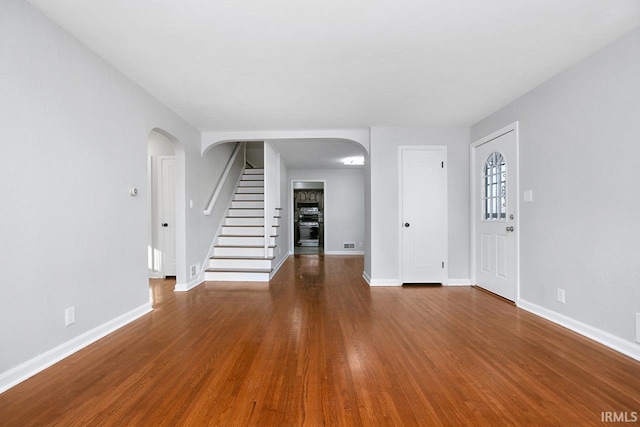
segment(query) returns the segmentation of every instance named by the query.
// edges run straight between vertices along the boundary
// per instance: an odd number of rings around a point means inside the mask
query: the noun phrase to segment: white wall
[[[325,253],[363,253],[365,240],[364,209],[364,169],[312,169],[308,170],[294,169],[289,170],[289,181],[325,181],[324,193],[325,209],[324,213],[325,227]],[[290,213],[293,208],[293,194],[290,186],[288,190],[289,198],[288,208]],[[343,242],[356,242],[356,248],[352,250],[343,248]],[[359,246],[362,241],[363,247]]]
[[[264,186],[265,200],[264,204],[265,208],[265,218],[264,216],[265,233],[269,233],[272,229],[272,225],[281,224],[281,218],[275,220],[274,216],[281,216],[280,207],[281,200],[280,196],[281,180],[280,174],[281,170],[280,165],[280,156],[268,142],[264,142]],[[277,259],[279,254],[277,247],[274,251],[274,255]]]
[[[635,343],[635,314],[640,312],[640,170],[637,163],[640,156],[640,30],[636,30],[532,91],[471,128],[473,141],[514,121],[520,123],[520,181],[522,190],[533,190],[533,203],[521,203],[520,237],[521,241],[521,300],[619,337],[640,358],[640,344]],[[560,304],[556,299],[558,287],[566,291],[566,304]]]
[[[448,220],[449,284],[468,284],[469,277],[469,130],[465,128],[438,129],[424,128],[372,128],[370,144],[371,228],[371,271],[365,271],[372,284],[400,284],[399,247],[399,235],[402,221],[399,217],[398,183],[399,178],[398,161],[398,145],[443,145],[447,146],[448,166]]]
[[[264,168],[264,142],[260,141],[250,141],[246,143],[246,161],[250,164],[255,168]]]
[[[280,225],[278,232],[279,237],[276,240],[278,247],[276,251],[276,259],[274,264],[278,264],[284,260],[289,254],[292,249],[290,247],[290,226],[289,226],[291,218],[289,206],[289,192],[288,169],[286,163],[280,160],[279,164],[280,170],[279,176],[280,180],[279,185],[279,193],[280,197],[278,207],[282,208],[280,215],[283,217],[279,220]]]
[[[195,267],[199,273],[206,269],[209,258],[209,253],[215,237],[226,214],[238,180],[244,167],[244,153],[239,152],[225,181],[210,215],[204,216],[200,237],[200,250],[204,256]],[[198,206],[197,210],[202,213],[207,207],[218,186],[237,144],[233,142],[218,144],[210,148],[203,154],[200,185],[202,205]],[[193,281],[192,285],[199,284]],[[189,290],[185,288],[179,290]]]
[[[371,162],[369,153],[367,152],[365,156],[365,164],[363,169],[364,179],[364,232],[365,238],[364,249],[365,253],[364,258],[364,267],[363,276],[370,284],[371,280],[371,274],[372,268],[371,264],[372,260],[371,251],[371,237],[372,233],[371,222]]]
[[[185,265],[202,257],[198,246],[201,215],[187,207],[190,197],[198,201],[201,134],[25,2],[18,0],[3,0],[0,6],[0,94],[0,127],[2,131],[0,165],[0,256],[2,267],[0,310],[0,391],[72,350],[149,309],[147,253],[149,223],[147,181],[147,144],[150,131],[157,127],[176,137],[180,144],[177,154],[179,180],[177,219],[181,228],[179,242],[178,279],[185,278]],[[68,327],[64,326],[64,309],[75,305],[76,323]],[[131,197],[127,191],[134,186],[140,189],[138,197]]]

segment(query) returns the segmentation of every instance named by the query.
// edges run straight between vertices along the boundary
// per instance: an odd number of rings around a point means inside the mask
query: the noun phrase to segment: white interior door
[[[517,232],[516,227],[518,215],[517,186],[518,175],[517,166],[517,130],[513,128],[495,137],[488,137],[472,145],[474,208],[474,269],[475,283],[479,286],[514,302],[517,296]]]
[[[446,147],[437,146],[425,146],[423,147],[400,147],[399,155],[400,159],[401,183],[400,195],[401,201],[401,257],[401,276],[403,283],[446,283],[447,277],[446,265],[448,248],[447,211]]]
[[[159,206],[160,208],[159,217],[160,223],[159,238],[159,244],[162,255],[161,271],[164,276],[176,276],[176,229],[175,225],[176,213],[176,204],[175,200],[176,186],[176,164],[174,156],[160,156],[160,184],[159,188],[160,200]]]

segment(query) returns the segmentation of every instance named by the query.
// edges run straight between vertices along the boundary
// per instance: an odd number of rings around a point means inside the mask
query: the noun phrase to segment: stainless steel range
[[[309,204],[309,205],[300,207],[299,210],[298,226],[299,230],[299,235],[298,246],[319,246],[319,210],[318,206]]]

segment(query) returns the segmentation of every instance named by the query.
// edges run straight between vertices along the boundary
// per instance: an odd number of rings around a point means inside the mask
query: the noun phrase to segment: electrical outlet
[[[635,338],[638,343],[640,343],[640,313],[636,313],[636,338]]]
[[[558,288],[557,291],[557,301],[563,304],[565,303],[565,290],[563,289]]]
[[[362,248],[364,247],[364,243],[363,242],[359,242],[359,247]]]
[[[69,326],[75,323],[75,306],[74,308],[73,306],[66,309],[65,310],[65,326]]]

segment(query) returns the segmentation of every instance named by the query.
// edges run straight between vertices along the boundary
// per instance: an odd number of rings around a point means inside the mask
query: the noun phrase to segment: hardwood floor
[[[640,363],[470,287],[413,287],[369,288],[361,277],[363,265],[362,257],[303,255],[289,258],[271,283],[208,282],[187,293],[172,293],[173,282],[159,281],[152,285],[155,311],[0,395],[0,426],[60,425],[65,426],[263,425],[268,426],[363,426],[548,425],[569,426],[602,425],[602,411],[640,412]]]

